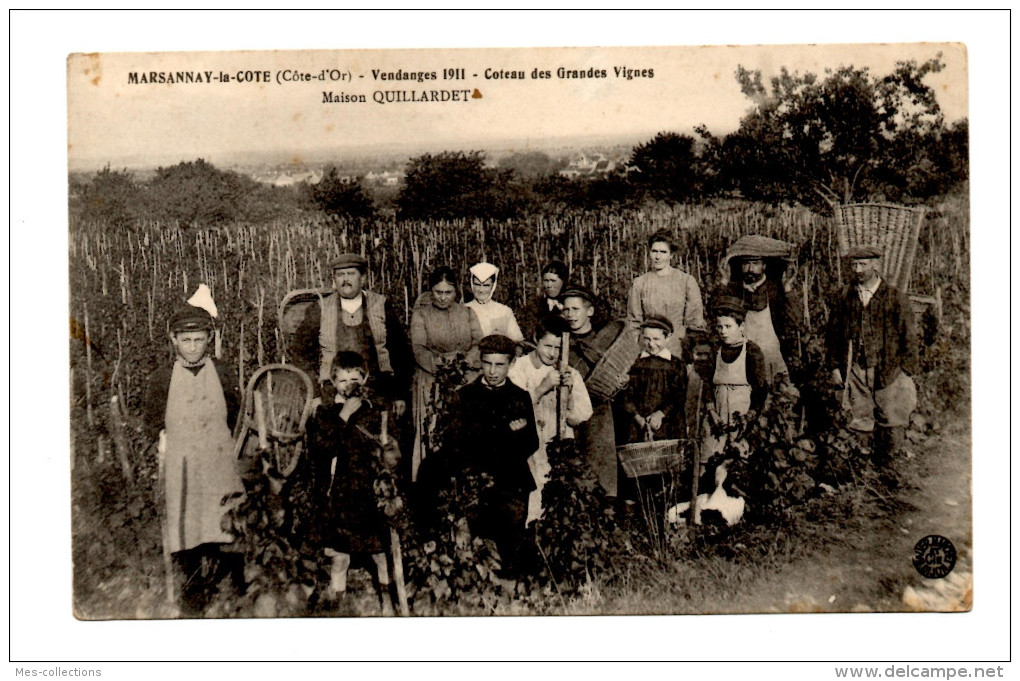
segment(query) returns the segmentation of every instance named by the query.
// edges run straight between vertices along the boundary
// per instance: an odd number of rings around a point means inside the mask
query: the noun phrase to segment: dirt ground
[[[971,604],[972,568],[971,455],[969,422],[957,421],[948,429],[917,442],[908,443],[908,456],[894,462],[902,486],[894,492],[866,487],[862,513],[841,529],[840,536],[780,567],[741,584],[717,612],[870,612],[970,610]],[[916,541],[932,533],[944,536],[954,543],[958,557],[954,570],[944,579],[924,579],[912,564]]]

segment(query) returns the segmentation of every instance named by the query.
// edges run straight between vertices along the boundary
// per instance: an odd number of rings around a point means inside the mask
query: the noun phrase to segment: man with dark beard
[[[795,306],[789,304],[782,279],[792,252],[792,246],[785,242],[755,235],[741,237],[728,249],[724,264],[724,274],[730,274],[730,280],[725,289],[725,294],[740,299],[746,311],[745,326],[746,337],[760,348],[765,358],[767,379],[771,385],[780,374],[790,375],[787,361],[798,355],[797,343],[800,325]]]

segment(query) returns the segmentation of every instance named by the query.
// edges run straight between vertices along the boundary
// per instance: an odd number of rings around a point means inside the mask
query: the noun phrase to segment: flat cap
[[[513,358],[515,354],[516,343],[507,336],[500,334],[491,334],[482,338],[479,342],[479,350],[481,355],[490,354],[505,354]]]
[[[211,316],[205,309],[188,304],[183,306],[174,313],[170,319],[170,332],[209,330],[213,329],[213,320]]]
[[[881,258],[883,254],[882,250],[878,245],[865,244],[852,246],[845,257],[852,259],[870,259]]]
[[[667,336],[671,335],[674,331],[672,323],[664,317],[653,315],[646,316],[641,324],[641,328],[655,328],[663,330]]]
[[[571,286],[561,292],[560,297],[559,295],[560,301],[570,297],[579,297],[585,300],[591,304],[595,304],[595,296],[590,290],[582,286]]]
[[[732,316],[741,320],[745,318],[746,314],[746,308],[742,300],[738,297],[727,295],[722,295],[713,303],[712,310],[714,316]]]
[[[367,259],[360,255],[353,253],[344,253],[331,263],[331,270],[350,268],[356,268],[363,273],[367,270]]]

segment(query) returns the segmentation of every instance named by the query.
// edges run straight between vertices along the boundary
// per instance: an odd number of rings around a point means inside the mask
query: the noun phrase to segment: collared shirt
[[[658,352],[653,355],[668,361],[672,360],[672,354],[667,348],[663,348]],[[648,351],[642,351],[639,358],[647,358],[653,356]]]
[[[360,310],[363,304],[363,300],[364,296],[359,294],[359,295],[352,299],[347,299],[340,296],[340,304],[342,309],[349,314],[353,314],[359,310]]]
[[[882,282],[881,278],[877,278],[873,285],[857,285],[857,293],[863,307],[867,307]]]

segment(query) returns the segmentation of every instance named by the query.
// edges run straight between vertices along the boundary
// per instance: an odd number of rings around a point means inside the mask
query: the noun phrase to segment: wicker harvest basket
[[[589,394],[604,400],[609,400],[626,386],[629,376],[629,372],[640,353],[640,338],[638,330],[626,326],[595,365],[585,381],[585,386]]]
[[[694,441],[687,439],[672,439],[629,444],[617,447],[617,454],[625,474],[629,478],[635,478],[644,476],[678,471],[683,468],[685,461],[692,458],[688,452],[693,451]]]
[[[908,207],[889,204],[862,203],[836,206],[835,215],[840,254],[844,255],[853,247],[859,245],[878,245],[883,251],[882,276],[900,291],[906,292],[910,290],[911,271],[925,214],[925,207]]]
[[[309,308],[313,305],[317,305],[323,297],[333,292],[331,288],[325,288],[319,289],[300,289],[289,291],[282,301],[278,313],[278,325],[284,361],[290,361],[293,353],[293,343],[297,332],[304,320]]]

